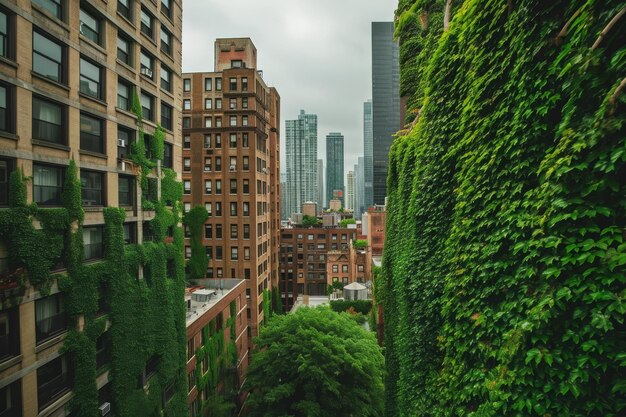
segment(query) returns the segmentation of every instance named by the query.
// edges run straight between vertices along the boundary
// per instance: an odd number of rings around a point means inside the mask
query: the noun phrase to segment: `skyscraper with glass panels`
[[[294,213],[300,212],[302,203],[309,201],[317,202],[318,197],[317,182],[317,114],[308,114],[302,109],[297,120],[286,120],[286,172],[287,176],[286,189],[285,213],[290,216]]]
[[[342,201],[342,207],[345,200],[343,194],[345,192],[344,185],[344,136],[338,132],[331,132],[326,137],[326,161],[327,165],[326,172],[326,197],[330,206],[330,200],[337,198]]]

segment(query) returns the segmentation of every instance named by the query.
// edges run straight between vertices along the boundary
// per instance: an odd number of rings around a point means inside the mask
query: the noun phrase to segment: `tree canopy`
[[[383,357],[372,333],[368,332],[358,325],[345,313],[336,313],[325,307],[314,308],[301,308],[291,314],[273,317],[255,341],[256,349],[249,366],[245,388],[251,391],[247,402],[251,409],[250,416],[321,416],[381,416],[383,412]]]
[[[303,226],[308,227],[314,227],[318,225],[319,221],[317,217],[308,215],[303,215],[302,224]]]

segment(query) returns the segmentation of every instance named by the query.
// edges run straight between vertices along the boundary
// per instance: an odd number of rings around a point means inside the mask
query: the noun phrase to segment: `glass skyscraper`
[[[286,127],[286,188],[284,205],[286,206],[284,212],[288,216],[301,212],[302,203],[309,201],[316,202],[318,197],[317,186],[317,114],[306,114],[304,110],[301,110],[297,120],[286,120]]]

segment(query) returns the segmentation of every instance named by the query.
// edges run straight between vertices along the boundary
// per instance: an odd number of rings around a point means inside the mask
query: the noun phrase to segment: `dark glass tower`
[[[344,189],[344,137],[341,133],[331,132],[326,137],[326,194],[328,205],[330,205],[330,200],[335,199],[335,197],[342,201],[342,207],[345,200],[343,197]]]

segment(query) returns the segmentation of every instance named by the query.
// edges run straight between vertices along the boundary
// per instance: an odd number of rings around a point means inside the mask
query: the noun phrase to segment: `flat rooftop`
[[[203,279],[197,280],[197,285],[186,288],[184,297],[186,306],[186,326],[188,327],[210,310],[221,300],[227,297],[232,293],[239,289],[240,284],[245,287],[245,281],[242,279]],[[196,301],[194,298],[202,299],[202,301]],[[191,308],[188,307],[191,303]]]

